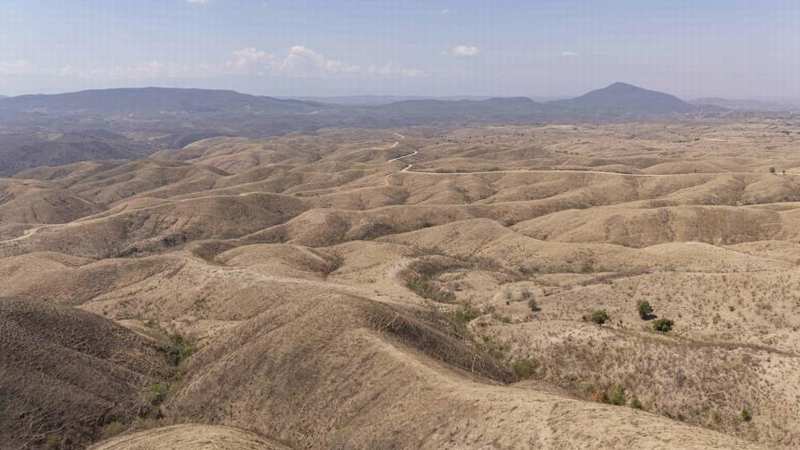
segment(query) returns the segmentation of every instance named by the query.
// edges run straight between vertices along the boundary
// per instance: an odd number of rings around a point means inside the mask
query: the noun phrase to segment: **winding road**
[[[758,172],[697,172],[658,174],[627,173],[597,170],[571,169],[522,169],[500,170],[467,171],[437,172],[417,170],[412,170],[413,164],[409,164],[396,173],[410,173],[422,175],[433,176],[466,175],[495,174],[523,173],[542,174],[562,173],[607,175],[644,178],[666,177],[682,175],[764,175],[766,173]],[[390,159],[386,162],[392,162],[401,160],[419,154],[419,150],[415,150],[414,152]],[[780,176],[800,176],[800,174],[788,173]],[[397,133],[393,133],[400,139],[405,139],[404,135]],[[396,148],[400,143],[400,141],[396,141],[390,148]]]

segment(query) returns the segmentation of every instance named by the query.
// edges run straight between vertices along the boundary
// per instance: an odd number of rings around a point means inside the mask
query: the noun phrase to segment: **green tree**
[[[594,310],[590,316],[590,320],[595,324],[602,325],[609,320],[609,316],[605,308],[600,310]]]
[[[646,301],[639,301],[637,306],[639,315],[642,320],[649,320],[652,316],[654,310],[650,304]]]
[[[657,319],[653,324],[653,329],[658,332],[666,333],[672,330],[674,323],[672,320],[666,319]]]
[[[625,404],[625,391],[623,386],[617,384],[612,387],[609,393],[608,397],[609,403],[620,406]]]

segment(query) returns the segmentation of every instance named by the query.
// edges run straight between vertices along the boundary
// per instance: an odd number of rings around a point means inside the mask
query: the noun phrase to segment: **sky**
[[[800,99],[800,0],[459,0],[290,0],[0,0],[0,94],[50,93],[95,88],[146,86],[217,88],[274,96],[410,95],[429,96],[516,96],[555,97],[574,96],[619,80],[689,98],[710,97],[777,99]]]

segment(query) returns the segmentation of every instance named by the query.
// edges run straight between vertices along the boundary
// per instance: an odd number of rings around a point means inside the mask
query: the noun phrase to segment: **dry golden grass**
[[[161,340],[170,332],[187,337],[196,348],[165,395],[159,424],[194,423],[120,435],[97,448],[443,448],[797,448],[800,444],[800,271],[800,158],[794,154],[800,135],[798,124],[767,120],[747,122],[488,127],[450,130],[330,130],[263,140],[213,138],[136,163],[92,162],[30,170],[3,182],[0,200],[0,295],[90,313],[102,323],[117,322],[143,338]],[[671,332],[659,333],[636,312],[638,301],[649,301],[656,317],[675,321]],[[610,317],[601,327],[586,319],[601,309]],[[96,439],[100,430],[90,430],[83,439]]]

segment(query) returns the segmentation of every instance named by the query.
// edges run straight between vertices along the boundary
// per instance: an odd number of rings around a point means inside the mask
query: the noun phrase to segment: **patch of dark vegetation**
[[[624,387],[618,383],[606,388],[596,388],[589,386],[591,393],[591,399],[596,402],[609,404],[619,406],[625,405],[626,401],[626,395]]]
[[[325,261],[320,268],[320,272],[327,277],[328,276],[343,266],[345,259],[341,255],[334,253],[327,253],[321,254],[321,252],[317,252],[311,251],[321,257]]]
[[[149,391],[148,400],[151,405],[156,407],[162,404],[166,399],[170,388],[169,384],[165,382],[156,383],[151,386]]]
[[[414,275],[409,278],[406,283],[407,287],[421,297],[438,302],[447,303],[453,302],[455,299],[455,295],[453,292],[443,288],[434,283],[431,279],[427,278],[422,275]]]
[[[610,390],[608,396],[608,401],[610,404],[620,406],[625,404],[625,390],[623,386],[616,384]]]
[[[394,227],[386,223],[372,222],[359,229],[358,238],[362,240],[372,240],[399,232]]]
[[[163,236],[155,237],[138,241],[136,243],[115,252],[110,252],[109,257],[128,257],[143,256],[177,248],[192,240],[192,237],[184,233],[173,233]]]
[[[645,301],[639,301],[637,305],[637,310],[639,315],[642,320],[650,320],[655,317],[653,314],[654,311],[652,307],[649,302]]]
[[[405,272],[406,286],[411,290],[421,297],[441,303],[452,303],[455,299],[455,295],[452,291],[435,280],[436,277],[447,271],[464,268],[463,264],[455,260],[449,258],[439,257],[433,257],[420,260],[412,264]]]
[[[463,369],[503,383],[513,382],[515,378],[512,372],[496,358],[487,352],[484,347],[477,343],[464,322],[472,313],[464,313],[457,323],[454,315],[444,313],[433,307],[423,312],[409,312],[395,307],[387,309],[385,305],[378,307],[370,305],[370,320],[377,329],[394,336],[402,342],[430,356]]]
[[[166,236],[162,237],[160,243],[162,247],[166,248],[170,248],[178,246],[183,244],[187,242],[187,236],[183,233],[174,233]]]
[[[460,330],[465,330],[468,323],[475,319],[481,315],[479,311],[470,305],[464,305],[451,313],[450,313],[452,321]]]
[[[519,380],[523,380],[532,378],[536,373],[537,369],[539,368],[539,364],[537,360],[531,357],[514,360],[512,364],[512,369],[514,373]]]
[[[653,322],[653,328],[656,332],[666,333],[672,330],[674,323],[671,319],[658,319]]]
[[[598,325],[602,325],[606,323],[610,318],[606,310],[604,309],[599,309],[593,311],[589,314],[583,316],[582,319],[585,321],[590,321]]]
[[[177,334],[173,334],[169,338],[168,342],[160,346],[159,350],[164,353],[169,364],[174,367],[178,366],[194,352],[194,344],[182,336]]]
[[[206,241],[195,241],[189,244],[187,248],[192,254],[202,259],[211,264],[219,264],[215,259],[217,255],[236,247],[236,245],[230,242],[214,240],[208,240]]]

